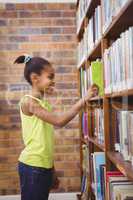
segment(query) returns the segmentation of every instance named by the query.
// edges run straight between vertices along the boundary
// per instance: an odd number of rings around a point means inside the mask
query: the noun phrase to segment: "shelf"
[[[111,98],[119,97],[128,96],[132,96],[133,94],[133,89],[129,89],[131,90],[124,90],[120,92],[117,92],[109,94],[106,94],[103,96]]]
[[[103,151],[105,151],[105,147],[104,144],[100,143],[97,138],[91,137],[90,138],[89,136],[88,141],[94,144]]]
[[[91,17],[94,12],[95,9],[97,5],[100,5],[100,0],[90,0],[88,4],[88,7],[86,9],[85,14],[81,20],[80,26],[78,28],[77,33],[77,37],[80,37],[82,32],[83,32],[83,27],[84,21],[86,17],[89,18]],[[77,6],[79,2],[78,0],[77,4]]]
[[[102,55],[100,54],[102,54],[101,49],[101,40],[99,40],[95,46],[94,44],[94,47],[92,51],[88,54],[87,58],[83,58],[77,68],[79,69],[84,65],[85,65],[88,60],[91,61],[93,61],[97,59],[97,58],[101,58]]]
[[[122,155],[120,153],[114,152],[107,152],[107,155],[108,157],[115,165],[124,175],[128,177],[128,178],[133,180],[133,167],[130,162],[128,162],[124,160]]]
[[[133,13],[133,0],[129,0],[120,10],[118,14],[114,17],[112,21],[106,30],[103,35],[103,38],[117,39],[115,38],[119,37],[120,33],[127,29],[128,27],[133,25],[133,17],[132,19]]]
[[[83,16],[80,22],[80,24],[78,28],[76,33],[77,37],[81,37],[79,36],[83,33],[84,27],[84,21],[86,16],[87,15]]]
[[[101,49],[101,38],[94,46],[93,50],[89,53],[88,58],[90,61],[96,60],[97,58],[101,58],[102,54]]]
[[[84,64],[85,66],[85,64],[87,61],[87,59],[85,58],[83,58],[77,68],[80,69]]]
[[[103,99],[103,97],[101,96],[97,96],[92,98],[88,101],[102,101]]]

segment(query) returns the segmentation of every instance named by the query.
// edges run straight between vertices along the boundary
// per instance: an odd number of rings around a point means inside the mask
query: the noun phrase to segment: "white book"
[[[129,50],[130,48],[129,53],[129,59],[130,73],[130,88],[133,88],[133,27],[130,27],[129,30]]]
[[[122,153],[125,160],[129,160],[128,147],[129,143],[128,138],[128,111],[123,111],[121,112],[122,116]]]

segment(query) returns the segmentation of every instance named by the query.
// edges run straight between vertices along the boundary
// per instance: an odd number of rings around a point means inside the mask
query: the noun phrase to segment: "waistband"
[[[31,169],[34,169],[42,171],[53,171],[53,168],[46,168],[34,166],[28,165],[24,163],[19,161],[18,164],[21,168],[21,166],[24,167]]]

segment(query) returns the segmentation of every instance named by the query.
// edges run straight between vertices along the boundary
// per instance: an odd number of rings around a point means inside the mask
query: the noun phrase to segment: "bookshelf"
[[[92,98],[81,112],[79,121],[80,123],[81,145],[81,172],[82,178],[87,175],[87,187],[82,185],[81,196],[78,196],[78,199],[112,200],[108,193],[114,193],[116,199],[133,199],[133,192],[127,192],[125,185],[125,194],[122,193],[119,183],[119,177],[125,183],[131,185],[133,191],[133,152],[131,147],[133,143],[133,116],[133,53],[133,48],[131,44],[133,44],[133,0],[108,1],[104,0],[77,0],[77,29],[78,51],[77,67],[79,75],[79,91],[82,98],[91,84],[103,79],[103,84],[99,82],[101,91],[99,96]],[[101,189],[100,194],[96,188],[96,174],[93,170],[97,156],[101,156],[100,173],[103,173],[100,179],[104,177],[105,185],[101,182]],[[82,145],[86,145],[88,149],[89,165],[89,171],[86,175],[82,167],[83,161]],[[111,186],[113,178],[117,180],[117,186],[113,185],[114,189],[111,190],[108,184],[108,182]],[[100,78],[94,78],[95,74],[100,74]],[[94,69],[98,68],[98,73]],[[102,160],[104,154],[105,160]],[[122,198],[119,197],[123,194]]]

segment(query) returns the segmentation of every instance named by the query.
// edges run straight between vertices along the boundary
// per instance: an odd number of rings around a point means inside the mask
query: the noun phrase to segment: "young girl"
[[[16,59],[14,63],[25,63],[24,76],[29,83],[32,87],[31,95],[25,95],[21,98],[20,103],[20,111],[22,126],[22,133],[25,146],[24,150],[21,153],[19,158],[18,169],[20,178],[21,196],[21,200],[48,200],[49,192],[52,184],[53,176],[53,167],[54,163],[53,158],[53,132],[54,134],[53,127],[54,126],[64,127],[69,121],[73,119],[84,106],[86,101],[97,94],[97,88],[95,87],[90,88],[87,95],[83,98],[78,101],[70,110],[60,116],[52,112],[51,106],[45,98],[43,98],[45,93],[49,93],[53,90],[54,82],[54,70],[51,64],[46,60],[42,58],[38,57],[33,57],[26,55],[28,56],[21,56]]]

